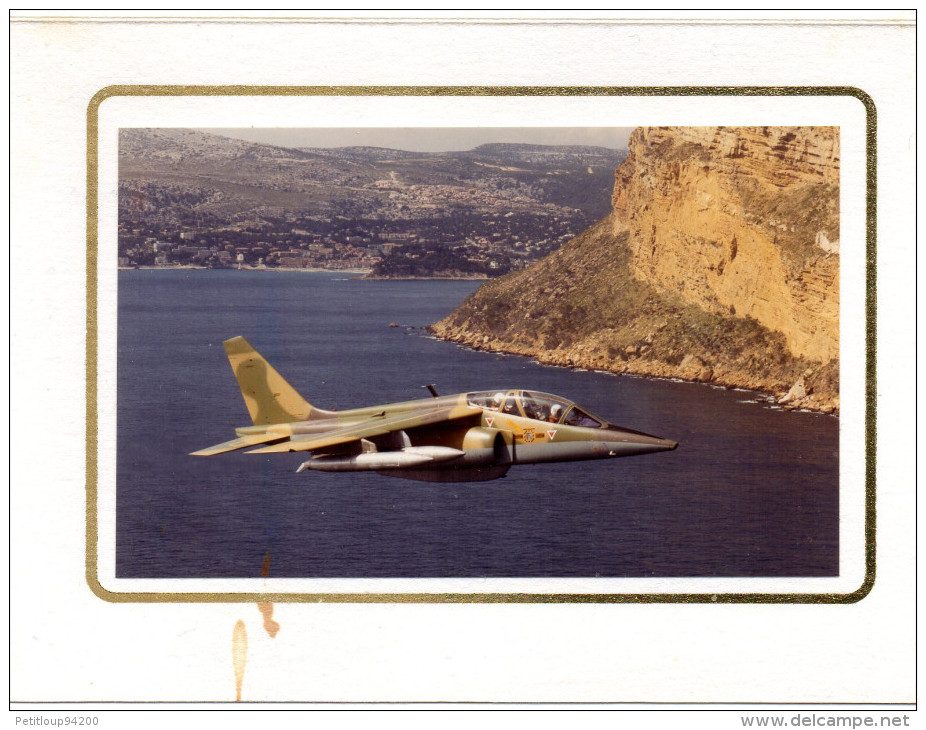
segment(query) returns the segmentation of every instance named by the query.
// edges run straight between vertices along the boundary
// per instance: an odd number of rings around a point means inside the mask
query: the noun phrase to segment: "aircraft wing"
[[[196,456],[209,456],[227,452],[272,441],[276,441],[287,437],[289,433],[278,433],[271,432],[244,436],[199,450],[190,454]]]
[[[452,407],[400,415],[388,418],[372,418],[362,423],[339,429],[313,437],[287,441],[247,452],[253,454],[277,453],[301,451],[312,451],[358,440],[387,434],[391,432],[473,417],[482,414],[482,408],[470,406],[454,406]]]

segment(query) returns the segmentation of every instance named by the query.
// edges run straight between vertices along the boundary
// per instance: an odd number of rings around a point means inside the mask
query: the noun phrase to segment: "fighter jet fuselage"
[[[206,456],[258,445],[248,453],[311,452],[311,457],[300,465],[297,471],[374,471],[383,475],[438,482],[482,481],[503,477],[512,466],[640,455],[676,449],[676,442],[611,424],[559,396],[528,390],[495,390],[447,395],[342,411],[329,411],[316,408],[303,399],[242,337],[227,340],[224,345],[254,425],[236,429],[237,439],[193,453]]]

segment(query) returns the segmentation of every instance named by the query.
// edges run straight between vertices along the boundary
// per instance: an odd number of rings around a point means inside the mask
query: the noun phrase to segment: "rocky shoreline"
[[[365,280],[390,281],[486,281],[490,278],[484,275],[460,276],[386,276],[368,274],[362,277]]]
[[[826,367],[808,368],[789,386],[780,382],[770,382],[736,367],[713,366],[694,355],[687,355],[678,366],[662,361],[646,359],[645,354],[625,360],[615,361],[598,351],[574,347],[550,350],[505,341],[486,335],[475,334],[439,321],[427,328],[435,337],[481,351],[529,357],[544,365],[574,368],[637,376],[679,380],[728,388],[738,388],[764,394],[768,402],[788,410],[803,410],[839,416],[839,396],[828,392]]]

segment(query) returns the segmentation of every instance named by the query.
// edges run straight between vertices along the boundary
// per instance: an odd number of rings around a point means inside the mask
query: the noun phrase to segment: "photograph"
[[[426,579],[779,578],[840,576],[840,279],[840,128],[833,126],[631,126],[626,127],[260,128],[119,128],[118,133],[118,261],[100,256],[100,267],[118,267],[118,352],[115,565],[116,579],[225,578]]]

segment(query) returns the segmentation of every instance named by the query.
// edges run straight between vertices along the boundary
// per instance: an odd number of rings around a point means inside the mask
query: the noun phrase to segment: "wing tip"
[[[244,436],[225,442],[207,447],[191,453],[188,455],[195,456],[210,456],[237,450],[267,442],[274,441],[278,441],[286,437],[285,435],[273,433],[263,433],[252,435]]]

